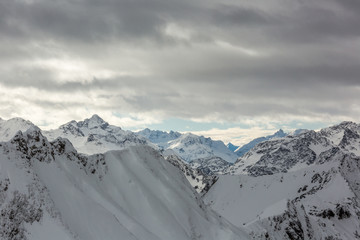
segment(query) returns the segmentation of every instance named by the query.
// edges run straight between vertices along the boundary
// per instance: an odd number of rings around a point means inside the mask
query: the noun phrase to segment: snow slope
[[[291,136],[281,139],[271,140],[260,143],[230,168],[231,175],[222,175],[204,196],[204,201],[216,211],[235,225],[246,227],[253,239],[360,239],[360,221],[358,217],[360,213],[360,156],[358,152],[360,145],[360,128],[358,124],[346,122],[336,125],[316,132],[308,131],[296,136]]]
[[[10,141],[0,143],[0,203],[1,219],[0,239],[17,239],[40,240],[45,239],[86,240],[115,239],[148,240],[225,239],[223,240],[248,239],[246,234],[223,219],[206,207],[180,171],[162,158],[158,152],[149,146],[135,146],[119,151],[111,151],[104,154],[87,155],[79,154],[67,139],[58,138],[49,143],[36,126],[23,133],[19,132]]]
[[[250,235],[255,239],[355,239],[360,230],[360,221],[358,217],[360,213],[359,196],[360,170],[358,157],[345,155],[341,158],[334,158],[329,162],[319,165],[314,165],[292,172],[274,174],[254,177],[245,175],[237,175],[220,176],[217,182],[212,187],[205,196],[204,201],[216,211],[235,225],[246,227]]]
[[[98,116],[95,114],[90,118],[80,122],[72,121],[61,126],[57,129],[49,131],[44,131],[44,134],[50,141],[60,137],[66,138],[70,140],[76,149],[80,152],[88,154],[103,153],[110,150],[119,150],[124,149],[130,146],[141,145],[150,145],[156,148],[156,146],[152,144],[143,137],[132,132],[123,130],[119,127],[110,125]]]

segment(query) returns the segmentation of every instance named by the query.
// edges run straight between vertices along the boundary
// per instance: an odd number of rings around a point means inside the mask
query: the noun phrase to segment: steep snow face
[[[11,118],[13,119],[6,120],[0,119],[0,141],[7,141],[14,137],[17,132],[20,131],[25,131],[29,129],[31,127],[35,125],[29,121],[19,118]]]
[[[245,226],[253,239],[355,239],[359,238],[360,228],[360,221],[358,217],[360,213],[359,199],[360,195],[360,174],[360,158],[345,153],[344,155],[331,157],[328,162],[317,165],[312,165],[296,171],[255,177],[244,175],[228,175],[221,176],[204,197],[204,201],[220,214],[234,224],[238,226]]]
[[[281,129],[275,133],[272,135],[271,135],[264,137],[257,138],[242,146],[237,148],[234,152],[236,153],[239,158],[245,154],[259,143],[272,139],[277,138],[282,138],[288,135],[282,131],[284,130]]]
[[[204,205],[198,194],[194,191],[180,171],[162,158],[158,152],[147,146],[136,146],[120,151],[114,151],[90,156],[79,154],[68,140],[59,138],[52,142],[48,141],[35,126],[25,133],[19,132],[11,141],[0,143],[0,203],[1,219],[0,239],[16,239],[41,240],[45,239],[86,240],[113,239],[138,240],[229,239],[248,239],[246,234],[215,214]]]
[[[48,139],[53,140],[59,137],[61,137],[69,139],[78,151],[84,153],[88,154],[103,153],[110,150],[119,150],[130,146],[141,145],[150,145],[156,147],[143,137],[136,134],[130,131],[125,131],[118,127],[110,125],[97,115],[93,115],[90,119],[86,119],[80,122],[72,121],[59,127],[59,129],[44,132],[44,134]]]
[[[232,166],[227,171],[227,173],[234,174],[249,174],[253,176],[266,175],[281,172],[293,171],[307,166],[311,164],[325,162],[331,156],[343,151],[360,155],[360,128],[358,124],[349,122],[345,122],[338,125],[324,129],[318,132],[312,131],[307,131],[297,136],[291,135],[284,138],[267,141],[258,144],[241,158]]]
[[[176,139],[170,142],[169,143],[169,148],[176,152],[176,154],[186,161],[190,162],[197,159],[206,159],[217,157],[219,157],[228,162],[232,163],[236,161],[237,156],[232,152],[228,149],[222,141],[214,141],[210,138],[206,138],[202,136],[198,136],[190,133],[187,133]]]
[[[157,144],[160,148],[165,149],[169,147],[169,142],[178,138],[182,135],[181,133],[172,131],[168,132],[156,130],[151,130],[147,128],[143,130],[136,133],[146,138],[151,142]]]

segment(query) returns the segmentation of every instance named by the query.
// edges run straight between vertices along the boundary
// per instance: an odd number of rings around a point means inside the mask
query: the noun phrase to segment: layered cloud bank
[[[20,116],[30,120],[43,127],[53,128],[66,121],[73,119],[81,119],[95,112],[114,123],[129,128],[141,128],[170,118],[191,119],[199,122],[236,122],[253,120],[257,122],[315,122],[332,123],[347,119],[354,120],[360,118],[359,97],[360,84],[359,37],[360,6],[357,1],[345,0],[288,1],[282,0],[242,2],[209,0],[205,1],[173,1],[157,0],[143,1],[107,0],[100,3],[91,0],[67,1],[22,0],[16,1],[5,0],[0,2],[0,72],[0,115],[5,118]]]

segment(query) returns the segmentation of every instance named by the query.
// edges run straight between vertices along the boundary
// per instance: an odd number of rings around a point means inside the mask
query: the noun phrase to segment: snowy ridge
[[[349,122],[344,122],[332,127],[323,129],[318,132],[312,131],[306,131],[298,136],[290,135],[284,138],[270,140],[258,144],[241,158],[232,166],[227,171],[227,173],[234,174],[249,174],[253,176],[265,175],[296,170],[307,166],[311,164],[323,163],[330,156],[335,154],[340,151],[343,151],[360,155],[360,128],[358,124]]]
[[[187,179],[191,185],[196,191],[202,195],[206,193],[215,182],[217,181],[218,177],[216,176],[204,174],[202,170],[192,166],[182,160],[176,155],[169,155],[164,158],[168,161],[173,165],[180,169],[184,174]]]
[[[187,133],[176,139],[170,142],[168,149],[172,149],[174,151],[185,161],[190,162],[197,159],[201,159],[215,157],[219,157],[228,162],[233,163],[237,158],[235,154],[228,149],[222,141],[215,141],[210,138],[206,138],[202,136],[198,136],[190,133]]]
[[[147,128],[143,130],[142,130],[136,133],[146,138],[151,142],[158,145],[159,147],[163,149],[167,149],[169,146],[169,142],[178,138],[182,135],[181,133],[172,131],[168,132],[156,130],[151,130]]]
[[[232,163],[236,161],[237,157],[232,151],[227,148],[225,144],[221,141],[215,141],[210,138],[206,138],[202,136],[198,136],[191,133],[182,134],[177,132],[170,131],[169,133],[167,132],[146,129],[137,133],[145,137],[165,151],[169,151],[170,150],[185,161],[190,162],[201,159],[221,158],[227,162]]]
[[[90,156],[79,154],[68,140],[60,138],[50,142],[42,135],[40,129],[33,127],[23,134],[20,130],[9,142],[0,142],[0,200],[1,222],[0,239],[17,239],[40,240],[45,239],[86,240],[111,239],[151,240],[222,239],[227,240],[248,239],[247,235],[224,220],[207,208],[179,170],[163,159],[157,151],[148,146],[134,146],[121,151],[114,151]]]
[[[225,172],[231,165],[230,163],[226,161],[219,157],[211,157],[207,158],[204,158],[195,160],[189,163],[189,165],[193,168],[198,170],[207,175],[213,175],[224,174],[224,170]]]
[[[7,141],[14,137],[17,132],[20,131],[25,131],[29,129],[31,127],[35,125],[29,121],[19,118],[13,118],[8,120],[4,120],[0,118],[0,141]]]
[[[235,150],[236,150],[240,147],[233,144],[230,142],[226,145],[227,147],[230,151],[235,152]]]
[[[48,131],[44,131],[44,135],[51,140],[61,137],[69,139],[78,151],[86,154],[103,153],[110,150],[119,150],[124,149],[130,146],[143,145],[150,145],[156,148],[157,147],[145,139],[145,138],[130,131],[125,131],[118,127],[109,124],[95,114],[90,119],[86,119],[83,121],[76,122],[74,120],[59,127],[59,129]]]
[[[237,226],[245,226],[253,239],[356,239],[360,230],[360,221],[357,216],[360,214],[359,197],[360,190],[359,186],[360,182],[359,175],[360,171],[359,164],[360,159],[352,155],[334,156],[330,161],[319,165],[314,165],[292,172],[254,177],[243,175],[222,175],[205,196],[204,200],[216,211]]]
[[[237,148],[234,152],[240,157],[244,155],[245,154],[259,143],[272,139],[277,138],[282,138],[288,135],[282,131],[284,130],[281,129],[275,133],[272,135],[271,135],[264,137],[257,138],[242,146]]]
[[[204,197],[204,201],[220,214],[237,226],[245,226],[253,239],[360,239],[360,221],[358,217],[360,213],[360,159],[359,150],[360,142],[359,125],[351,122],[344,122],[338,125],[320,130],[319,132],[307,131],[297,136],[291,136],[281,139],[270,140],[259,144],[231,167],[229,172],[234,175],[222,175]]]

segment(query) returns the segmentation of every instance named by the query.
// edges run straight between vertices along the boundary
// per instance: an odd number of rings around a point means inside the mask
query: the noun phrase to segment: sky
[[[316,129],[347,120],[359,122],[360,112],[360,1],[352,0],[186,0],[0,0],[0,118],[21,117],[27,119],[44,129],[51,129],[71,120],[81,120],[95,113],[112,124],[131,130],[146,128],[163,130],[189,131],[240,145],[253,138],[273,133],[280,128],[289,131],[299,128]]]

